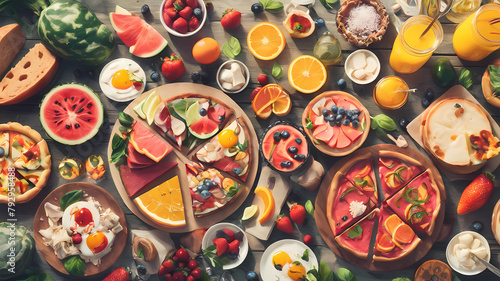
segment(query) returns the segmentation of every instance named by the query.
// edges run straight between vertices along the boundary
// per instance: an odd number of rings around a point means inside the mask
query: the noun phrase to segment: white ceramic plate
[[[146,76],[144,71],[137,62],[130,59],[124,58],[120,58],[112,61],[105,65],[102,70],[99,77],[99,84],[102,91],[109,99],[119,102],[125,102],[130,101],[134,99],[140,95],[144,91],[146,84]],[[142,86],[136,93],[116,94],[114,88],[110,85],[106,83],[102,80],[104,73],[112,66],[120,63],[123,65],[130,65],[130,67],[134,69],[139,69],[135,72],[133,72],[137,77],[141,78],[143,82]]]
[[[203,14],[202,19],[199,20],[200,24],[198,28],[194,31],[185,33],[185,34],[177,32],[177,31],[167,26],[163,17],[163,8],[167,0],[163,0],[159,10],[159,14],[161,23],[166,30],[171,34],[178,37],[188,37],[195,34],[196,33],[202,28],[206,20],[207,16],[207,12],[204,0],[198,0],[198,4]]]
[[[230,94],[234,94],[238,93],[242,91],[248,86],[250,79],[250,74],[249,70],[245,64],[240,61],[236,60],[229,60],[225,62],[219,67],[219,68],[217,72],[216,79],[218,85],[223,92]],[[243,72],[243,75],[245,79],[245,84],[239,88],[234,90],[229,90],[223,87],[222,88],[222,84],[220,80],[220,74],[223,68],[224,69],[229,69],[230,65],[229,64],[231,63],[235,63],[239,64]]]
[[[203,250],[212,245],[212,241],[216,236],[216,232],[219,230],[223,230],[224,228],[228,228],[232,230],[235,234],[240,231],[243,233],[243,239],[240,245],[240,249],[238,258],[237,258],[230,263],[223,265],[223,270],[227,270],[232,269],[240,265],[245,259],[248,253],[249,246],[248,245],[248,241],[247,237],[245,233],[242,229],[235,225],[230,223],[220,223],[214,225],[208,229],[203,238],[202,243],[202,248]]]
[[[308,246],[301,242],[297,240],[289,239],[283,239],[285,240],[280,240],[267,247],[261,258],[260,265],[260,274],[263,281],[285,281],[292,280],[287,276],[286,272],[279,271],[273,266],[272,259],[274,254],[279,251],[283,251],[289,254],[292,262],[299,261],[305,266],[306,272],[313,268],[319,269],[318,264],[317,258],[312,250]],[[309,262],[304,262],[301,258],[303,254],[306,249],[310,250],[309,251]]]
[[[377,56],[372,52],[368,50],[362,49],[360,49],[350,54],[347,58],[345,62],[345,66],[344,66],[346,74],[352,81],[358,84],[363,85],[368,84],[376,80],[380,72],[380,68],[381,68],[380,62]],[[375,73],[371,78],[362,80],[355,78],[351,75],[354,69],[352,63],[352,57],[359,53],[364,53],[367,58],[371,57],[375,58],[378,67]]]
[[[451,268],[457,272],[464,275],[476,275],[480,273],[486,269],[484,265],[476,263],[476,269],[472,270],[468,270],[468,269],[461,266],[459,267],[454,261],[454,256],[452,256],[453,247],[459,242],[458,237],[464,234],[472,234],[474,238],[478,238],[486,249],[488,254],[485,260],[489,262],[491,257],[491,253],[489,245],[487,240],[483,236],[476,232],[470,231],[463,231],[454,236],[450,241],[446,249],[446,255],[447,261]]]

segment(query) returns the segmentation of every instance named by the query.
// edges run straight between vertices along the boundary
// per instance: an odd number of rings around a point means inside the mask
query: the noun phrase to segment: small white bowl
[[[249,248],[248,244],[248,240],[246,235],[244,231],[236,225],[229,223],[218,223],[209,228],[205,234],[202,241],[202,248],[203,250],[212,245],[212,241],[216,236],[216,232],[219,230],[224,230],[222,229],[227,228],[232,229],[234,233],[241,231],[243,234],[243,239],[240,245],[240,249],[238,258],[234,260],[230,263],[223,265],[223,270],[227,270],[232,269],[240,265],[245,259],[248,253]]]
[[[236,60],[229,60],[225,62],[219,67],[216,78],[218,86],[221,88],[222,92],[223,91],[230,94],[234,94],[238,93],[242,91],[248,86],[250,79],[250,73],[248,68],[245,64],[240,61]],[[238,63],[243,71],[243,74],[245,78],[245,84],[240,88],[236,90],[231,90],[225,89],[220,81],[220,73],[222,69],[226,68],[230,69],[227,66],[231,63]]]
[[[167,0],[163,0],[161,5],[159,14],[160,16],[160,20],[163,26],[169,33],[178,37],[188,37],[195,34],[196,33],[202,28],[206,20],[207,16],[207,12],[204,0],[197,0],[199,7],[201,10],[203,15],[201,21],[200,19],[200,24],[198,28],[194,31],[185,33],[185,34],[177,32],[177,31],[167,26],[163,18],[163,8]]]
[[[491,251],[487,240],[483,236],[476,232],[472,231],[463,231],[454,236],[450,241],[446,249],[446,255],[447,261],[451,268],[457,272],[464,275],[476,275],[480,273],[486,269],[485,265],[478,264],[476,270],[468,270],[458,266],[450,259],[452,255],[452,251],[454,246],[458,243],[458,236],[465,234],[471,234],[474,238],[478,238],[486,249],[488,254],[485,260],[489,262],[491,257]]]
[[[144,71],[137,62],[130,59],[124,58],[120,58],[112,61],[105,65],[101,71],[99,78],[99,84],[102,91],[108,98],[114,101],[121,102],[126,102],[134,99],[140,95],[144,91],[146,84],[146,75]],[[102,80],[105,72],[112,66],[119,63],[125,65],[130,65],[140,70],[138,72],[134,73],[137,77],[141,78],[143,82],[142,86],[137,93],[133,94],[116,94],[115,89],[110,85],[106,83]]]
[[[372,52],[368,50],[362,49],[360,49],[350,54],[347,58],[345,62],[345,66],[344,66],[347,76],[354,82],[361,85],[365,85],[375,81],[378,76],[379,75],[381,66],[378,57]],[[360,80],[356,78],[354,78],[351,74],[354,69],[353,70],[352,62],[352,58],[355,54],[363,52],[367,58],[371,57],[375,58],[378,67],[375,73],[370,79]]]

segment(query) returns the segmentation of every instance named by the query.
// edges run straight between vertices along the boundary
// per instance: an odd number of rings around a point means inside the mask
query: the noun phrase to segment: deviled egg
[[[144,91],[146,82],[146,76],[144,71],[137,63],[132,60],[124,58],[120,58],[109,62],[102,70],[99,79],[99,84],[103,92],[109,99],[120,102],[126,102],[134,99]]]

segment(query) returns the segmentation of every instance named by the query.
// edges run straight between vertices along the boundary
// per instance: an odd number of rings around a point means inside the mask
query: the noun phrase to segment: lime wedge
[[[156,110],[161,102],[161,98],[155,93],[157,92],[152,92],[148,97],[144,103],[142,107],[142,110],[144,114],[145,112],[147,122],[150,126],[153,123],[154,119],[154,115],[156,111]]]
[[[142,110],[142,108],[147,98],[145,99],[133,108],[134,111],[137,115],[143,119],[146,119],[146,115]]]
[[[250,206],[245,208],[242,218],[243,221],[248,220],[253,217],[254,217],[258,210],[258,206],[256,205],[252,205]]]
[[[189,107],[186,112],[186,123],[188,127],[195,122],[201,118],[200,114],[199,113],[199,104],[197,101],[190,106]]]

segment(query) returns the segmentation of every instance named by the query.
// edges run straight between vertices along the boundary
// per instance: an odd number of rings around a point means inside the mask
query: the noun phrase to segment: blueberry
[[[193,15],[198,19],[202,19],[203,15],[202,16],[202,12],[200,8],[195,8],[193,11]]]
[[[156,81],[158,81],[160,77],[159,73],[155,71],[153,71],[150,76],[151,80]]]
[[[423,97],[422,96],[421,103],[424,108],[427,108],[430,104],[430,102],[427,98]]]
[[[330,122],[331,121],[331,117],[329,116],[325,116],[324,119],[325,122]]]
[[[359,116],[357,114],[353,114],[355,115],[351,115],[353,116],[349,119],[352,121],[356,120],[359,121]]]
[[[296,138],[295,141],[299,146],[302,142],[303,141],[299,138]]]
[[[474,223],[473,221],[472,228],[474,231],[478,231],[478,232],[482,230],[484,226],[482,222],[478,221],[475,221]]]
[[[288,148],[288,152],[291,154],[296,154],[298,151],[297,147],[293,146],[291,146]]]
[[[281,133],[278,131],[277,131],[273,134],[273,138],[275,142],[279,142],[281,139]]]
[[[352,110],[353,114],[358,115],[360,114],[360,110],[358,109],[354,109]]]
[[[243,236],[244,238],[243,232],[239,231],[237,233],[236,231],[234,238],[235,240],[239,240],[240,242],[243,241]]]
[[[295,156],[294,154],[294,159],[300,161],[304,161],[306,157],[304,154],[296,154]]]
[[[202,190],[200,193],[200,195],[203,199],[207,199],[212,195],[210,191],[206,190]]]
[[[348,126],[350,124],[350,120],[346,118],[346,120],[345,118],[342,122],[343,125]]]
[[[285,130],[281,132],[281,138],[286,139],[288,139],[290,137],[290,133],[287,131]]]
[[[353,112],[350,110],[346,110],[346,116],[348,117],[352,117],[353,116]]]
[[[353,128],[357,128],[359,124],[359,121],[355,120],[353,120],[352,123],[351,122]]]
[[[199,110],[199,114],[202,116],[206,116],[207,114],[207,110],[204,108],[202,108]]]
[[[343,107],[339,107],[338,110],[338,114],[343,115],[347,112],[346,111]]]
[[[427,89],[425,93],[424,92],[424,96],[427,100],[432,101],[433,101],[435,96],[433,90],[431,89]]]
[[[225,120],[225,115],[220,115],[219,117],[218,115],[218,119],[221,123],[222,122]]]
[[[237,253],[228,252],[226,255],[230,260],[234,260],[238,258],[239,254]]]
[[[82,76],[82,71],[79,69],[75,69],[73,72],[73,74],[77,77],[78,77]]]
[[[340,121],[345,117],[343,115],[339,114],[338,114],[335,119],[336,121]]]
[[[253,271],[251,271],[247,273],[246,278],[247,281],[256,281],[257,279],[257,274]]]
[[[137,270],[140,275],[146,275],[147,271],[144,265],[140,264],[138,265],[137,266]]]
[[[208,188],[212,186],[212,183],[213,181],[209,179],[205,179],[203,182],[203,186],[209,187]]]
[[[197,191],[201,192],[204,191],[208,191],[209,187],[210,186],[204,185],[200,185],[197,187]]]
[[[348,217],[347,216],[343,216],[341,219],[344,221],[347,221]]]
[[[345,80],[341,78],[341,79],[338,80],[338,84],[337,82],[339,88],[342,89],[346,88],[347,85]]]
[[[240,168],[235,167],[235,168],[232,169],[232,172],[237,175],[238,175],[242,172]]]
[[[407,119],[403,118],[402,117],[399,121],[399,124],[402,130],[406,132],[407,132],[407,127],[409,123],[409,121]]]
[[[333,119],[332,121],[329,122],[329,125],[332,127],[334,127],[336,123]]]
[[[5,151],[3,147],[0,147],[0,158],[4,157],[5,155]]]
[[[325,21],[321,18],[317,18],[319,19],[316,19],[315,23],[317,28],[325,26]]]
[[[339,121],[336,121],[335,124],[338,128],[339,127],[343,124]]]
[[[259,2],[260,3],[256,3],[252,4],[251,9],[252,12],[256,15],[264,11],[264,5]]]
[[[282,161],[280,165],[282,166],[280,167],[287,168],[292,166],[292,165],[291,161]]]
[[[206,85],[210,83],[210,77],[208,73],[206,72],[201,72],[200,74],[201,82]]]
[[[335,105],[331,107],[331,110],[333,114],[337,114],[338,110],[338,107],[339,106]]]
[[[328,110],[327,109],[323,109],[321,112],[322,115],[326,117],[327,115],[328,117]]]
[[[150,11],[150,9],[148,5],[146,4],[141,7],[141,12],[143,15],[149,13]]]
[[[195,83],[200,81],[201,77],[200,73],[196,71],[191,73],[191,78],[194,83],[195,81]]]

